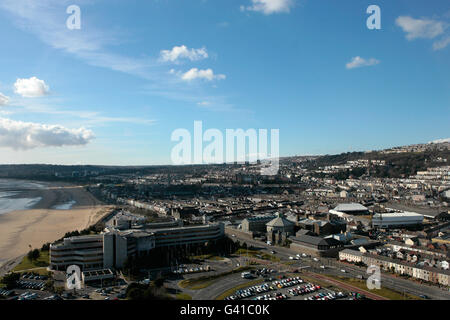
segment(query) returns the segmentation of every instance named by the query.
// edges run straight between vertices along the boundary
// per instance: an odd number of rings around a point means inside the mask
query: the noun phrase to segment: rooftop
[[[340,204],[335,207],[334,210],[339,211],[345,212],[346,211],[366,211],[369,209],[364,206],[358,203],[348,203],[346,204]]]

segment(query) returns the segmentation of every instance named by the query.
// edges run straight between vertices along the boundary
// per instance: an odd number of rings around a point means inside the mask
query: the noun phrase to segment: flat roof
[[[422,216],[424,215],[413,212],[401,212],[397,213],[378,213],[373,216],[377,218],[381,216],[382,217],[424,217]]]
[[[368,209],[368,208],[358,203],[348,203],[346,204],[340,204],[335,207],[334,210],[339,211],[367,211]]]

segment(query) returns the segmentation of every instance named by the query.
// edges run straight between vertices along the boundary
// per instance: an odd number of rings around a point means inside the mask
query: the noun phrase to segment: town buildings
[[[382,270],[394,272],[401,275],[405,275],[413,278],[445,286],[449,286],[450,271],[447,269],[440,269],[423,265],[416,263],[411,263],[395,259],[381,255],[375,255],[368,253],[364,253],[354,250],[346,249],[339,252],[339,259],[342,261],[346,261],[354,263],[360,262],[368,266],[374,265],[379,266]]]

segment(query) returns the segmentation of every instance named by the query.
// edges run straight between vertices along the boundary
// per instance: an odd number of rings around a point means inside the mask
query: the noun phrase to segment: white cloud
[[[261,12],[267,15],[275,13],[289,13],[291,8],[294,4],[293,0],[251,0],[252,5],[246,7],[242,6],[240,7],[241,11],[252,11]]]
[[[196,68],[193,68],[181,75],[181,78],[186,81],[189,81],[197,79],[204,79],[210,81],[217,79],[217,80],[221,80],[226,78],[226,76],[222,74],[215,75],[212,69],[200,70]]]
[[[9,101],[9,97],[6,96],[1,93],[0,94],[0,106],[2,106],[7,105]]]
[[[47,147],[56,146],[54,147],[68,146],[85,145],[94,138],[92,131],[83,128],[75,129],[70,129],[56,125],[49,125],[27,122],[16,121],[4,118],[0,118],[0,147],[8,147],[17,150],[25,150],[40,147]]]
[[[45,95],[49,93],[49,88],[45,81],[39,79],[35,77],[32,77],[28,79],[17,79],[14,85],[16,93],[24,97],[40,97]]]
[[[443,49],[449,45],[450,43],[450,36],[447,36],[440,40],[433,43],[433,50],[438,50]]]
[[[429,142],[430,144],[433,143],[450,143],[450,138],[441,138],[443,139],[439,139]]]
[[[433,50],[438,50],[442,49],[446,47],[450,44],[450,36],[448,32],[449,23],[444,21],[440,21],[435,19],[426,19],[428,18],[417,19],[407,16],[401,16],[396,19],[396,24],[401,27],[406,34],[406,38],[410,41],[416,39],[434,39],[437,37],[442,36],[441,38],[434,41],[433,46]]]
[[[211,103],[207,101],[200,101],[202,102],[198,102],[197,105],[205,107],[210,105]]]
[[[184,45],[180,46],[175,46],[170,50],[162,50],[160,53],[160,60],[166,62],[176,62],[180,59],[186,58],[192,61],[195,61],[208,58],[208,54],[206,48],[190,49]]]
[[[367,66],[372,66],[380,63],[380,61],[376,59],[373,58],[367,59],[362,58],[358,56],[355,57],[354,56],[350,62],[346,64],[346,68],[349,69],[357,68]]]
[[[396,24],[401,27],[406,34],[406,38],[409,40],[420,38],[432,39],[442,34],[445,30],[446,26],[444,22],[430,19],[415,19],[411,17],[407,16],[401,16],[396,19]]]

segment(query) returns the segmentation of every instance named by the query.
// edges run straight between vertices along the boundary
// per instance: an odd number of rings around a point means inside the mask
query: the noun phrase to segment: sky
[[[0,0],[0,163],[20,163],[138,165],[171,164],[171,151],[177,143],[171,140],[172,132],[182,127],[193,133],[194,121],[202,121],[204,130],[214,127],[225,134],[225,129],[279,129],[279,151],[281,156],[331,154],[352,151],[373,150],[450,138],[450,4],[448,0],[375,0],[321,1],[303,0],[126,0]],[[369,29],[366,22],[372,13],[365,12],[371,4],[380,7],[381,29]]]

